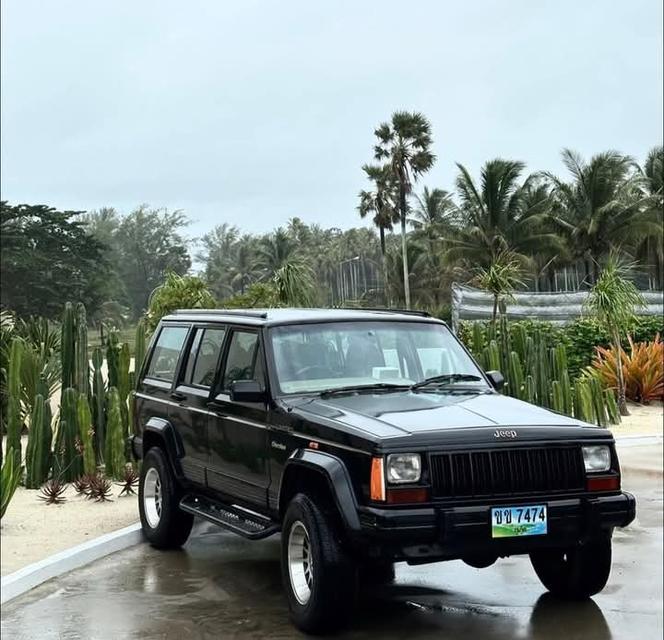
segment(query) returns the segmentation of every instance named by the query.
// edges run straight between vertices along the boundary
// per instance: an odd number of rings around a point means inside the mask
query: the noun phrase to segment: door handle
[[[179,402],[186,400],[186,395],[178,392],[172,392],[170,395],[171,398]]]

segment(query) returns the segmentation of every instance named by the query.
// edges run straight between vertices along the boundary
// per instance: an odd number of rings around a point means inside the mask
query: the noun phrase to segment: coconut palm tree
[[[263,237],[257,249],[257,253],[256,266],[260,268],[272,275],[289,260],[295,252],[297,246],[292,238],[287,231],[280,227],[275,230],[274,232]]]
[[[362,169],[375,186],[372,191],[362,190],[359,194],[360,203],[357,208],[361,218],[365,218],[369,215],[373,216],[373,224],[377,227],[379,234],[383,274],[383,285],[386,297],[386,305],[388,301],[388,273],[386,251],[386,231],[391,231],[394,223],[399,219],[395,202],[397,194],[389,167],[381,166],[364,165]]]
[[[565,236],[575,258],[583,261],[587,282],[596,283],[599,273],[599,260],[610,252],[612,247],[635,248],[649,235],[659,233],[661,227],[647,210],[652,198],[643,192],[643,178],[632,158],[614,151],[608,151],[595,155],[587,163],[574,151],[565,148],[562,153],[563,162],[571,175],[571,182],[566,182],[550,173],[545,174],[553,186],[552,220],[559,232]]]
[[[378,140],[374,148],[374,158],[389,168],[397,193],[397,206],[401,228],[401,241],[402,247],[404,291],[406,308],[410,308],[410,293],[406,229],[408,209],[408,199],[412,191],[413,182],[432,167],[436,159],[431,150],[432,143],[430,123],[423,114],[398,111],[393,114],[390,122],[383,123],[373,132]]]
[[[488,162],[482,167],[480,185],[476,184],[466,167],[458,163],[459,173],[456,184],[459,201],[459,224],[448,244],[445,258],[449,262],[464,262],[470,265],[487,268],[494,264],[499,256],[507,251],[526,266],[533,266],[532,256],[545,253],[565,253],[565,248],[560,238],[549,227],[550,200],[547,188],[537,176],[531,175],[523,182],[519,181],[525,165],[521,162],[497,158]]]
[[[650,198],[647,208],[647,214],[654,222],[658,223],[646,237],[637,251],[637,257],[648,265],[651,275],[651,282],[658,289],[662,288],[664,276],[663,272],[664,258],[664,227],[661,223],[664,206],[664,146],[653,147],[649,153],[643,168],[644,186],[645,192]]]

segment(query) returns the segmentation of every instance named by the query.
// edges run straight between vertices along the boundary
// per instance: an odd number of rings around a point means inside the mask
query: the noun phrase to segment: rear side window
[[[157,339],[146,375],[155,378],[170,382],[173,380],[177,366],[179,355],[188,332],[188,327],[174,327],[164,326]]]
[[[213,383],[221,350],[223,344],[225,333],[225,329],[204,329],[199,344],[191,380],[192,384],[206,387],[210,387]]]
[[[223,381],[223,389],[228,390],[232,382],[239,380],[253,380],[257,379],[256,364],[258,353],[258,334],[253,332],[234,331],[232,335],[227,357]]]

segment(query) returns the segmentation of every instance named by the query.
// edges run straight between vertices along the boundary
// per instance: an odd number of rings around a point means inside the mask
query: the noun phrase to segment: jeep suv
[[[280,531],[282,576],[292,619],[299,628],[312,633],[327,630],[347,620],[361,582],[392,580],[395,562],[418,564],[460,559],[474,567],[488,567],[500,557],[526,553],[545,588],[562,598],[587,598],[603,589],[610,574],[612,529],[628,525],[635,517],[635,497],[623,491],[613,437],[609,431],[500,394],[501,374],[483,371],[443,322],[423,314],[377,310],[180,310],[162,319],[140,371],[133,401],[133,453],[142,460],[139,501],[142,526],[147,540],[157,548],[176,548],[187,541],[195,515],[249,539],[260,539]]]

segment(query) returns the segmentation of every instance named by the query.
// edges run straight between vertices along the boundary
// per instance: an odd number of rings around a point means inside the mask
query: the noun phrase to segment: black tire
[[[282,526],[282,576],[291,618],[296,627],[307,633],[318,634],[337,630],[347,622],[355,606],[357,590],[357,573],[349,555],[342,546],[339,527],[330,509],[321,508],[305,494],[297,494],[291,501],[286,512]],[[289,561],[289,546],[292,533],[300,531],[298,524],[303,526],[308,536],[309,558],[312,558],[308,600],[304,601],[296,593],[291,576]]]
[[[600,592],[605,586],[610,575],[612,555],[611,544],[611,539],[609,535],[604,535],[592,539],[586,543],[569,549],[541,550],[530,554],[532,564],[538,577],[547,590],[558,598],[570,600],[581,600],[586,599]]]
[[[179,502],[182,496],[180,488],[171,470],[169,463],[163,450],[157,447],[152,447],[147,453],[142,464],[139,485],[139,510],[142,527],[145,536],[152,546],[159,549],[171,549],[181,547],[189,537],[193,524],[193,515],[180,511]],[[155,472],[159,478],[161,499],[160,512],[156,515],[146,505],[146,478],[154,479]]]
[[[382,585],[391,584],[395,579],[395,570],[394,563],[390,561],[369,561],[360,565],[359,570],[359,579],[361,584],[368,585]]]

